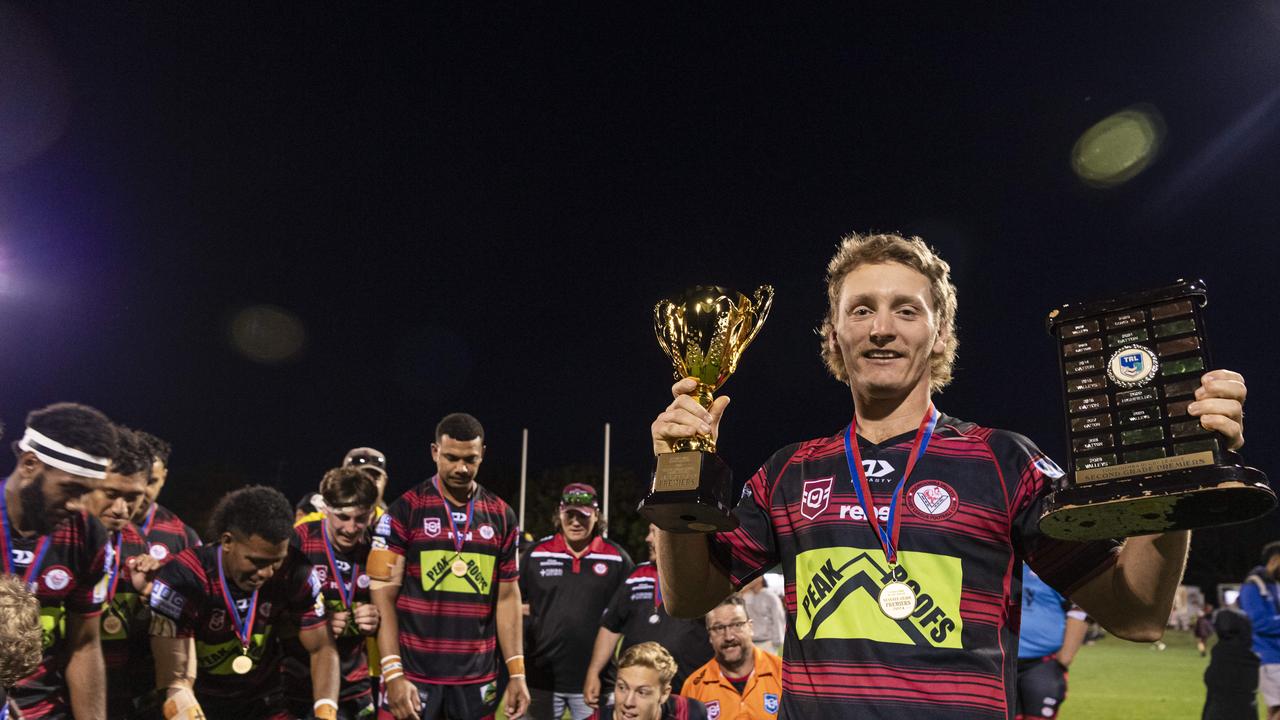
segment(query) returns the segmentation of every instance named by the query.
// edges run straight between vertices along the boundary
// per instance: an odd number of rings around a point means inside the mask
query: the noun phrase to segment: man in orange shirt
[[[755,647],[752,638],[752,627],[743,598],[735,593],[726,598],[705,617],[714,658],[690,675],[682,687],[681,695],[701,701],[706,707],[709,720],[772,720],[777,717],[782,689],[782,675],[781,660],[778,656]]]

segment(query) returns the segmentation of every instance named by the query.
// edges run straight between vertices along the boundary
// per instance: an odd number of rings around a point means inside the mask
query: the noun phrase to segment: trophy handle
[[[661,300],[654,306],[654,329],[656,337],[662,349],[676,365],[674,372],[677,379],[685,377],[685,360],[679,348],[684,344],[685,335],[683,323],[673,321],[679,313],[679,306],[668,300]]]

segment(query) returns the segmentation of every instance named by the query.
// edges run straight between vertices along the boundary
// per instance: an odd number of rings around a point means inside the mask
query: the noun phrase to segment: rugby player
[[[162,561],[190,546],[200,545],[201,541],[196,531],[185,523],[173,512],[158,503],[158,496],[166,484],[171,450],[169,443],[147,432],[136,431],[153,456],[152,466],[144,499],[135,512],[133,521],[148,544],[149,554]]]
[[[156,665],[156,687],[167,695],[162,709],[165,720],[200,720],[207,718],[287,720],[294,716],[285,708],[281,678],[282,647],[279,638],[284,623],[299,625],[298,639],[310,655],[314,716],[328,720],[336,719],[340,663],[327,625],[319,581],[303,554],[290,546],[292,518],[290,503],[275,489],[253,485],[229,493],[216,505],[210,524],[215,544],[187,548],[160,569],[150,595],[152,647]]]
[[[106,574],[101,581],[104,600],[100,629],[107,685],[107,717],[112,720],[123,719],[134,710],[134,704],[154,683],[154,669],[149,648],[149,612],[146,608],[145,594],[150,580],[161,563],[149,555],[147,544],[131,521],[135,509],[143,502],[152,466],[152,455],[139,436],[128,428],[116,426],[117,448],[104,480],[84,500],[85,510],[100,521],[108,533],[108,544],[105,559]]]
[[[483,427],[470,415],[456,412],[439,421],[431,448],[438,473],[394,501],[376,526],[368,562],[373,594],[382,622],[377,636],[386,698],[383,711],[399,720],[448,717],[452,720],[479,720],[493,715],[498,702],[496,650],[500,650],[511,678],[506,691],[506,714],[513,719],[524,715],[529,700],[522,647],[522,617],[516,558],[519,529],[514,511],[503,501],[475,481],[485,449]]]
[[[735,512],[740,525],[735,531],[710,535],[658,534],[661,576],[673,614],[702,615],[731,592],[780,562],[786,579],[789,624],[783,651],[787,678],[780,716],[795,718],[1012,718],[1015,711],[1016,631],[1008,610],[1020,589],[1022,561],[1118,637],[1149,642],[1161,636],[1185,562],[1190,533],[1184,531],[1117,541],[1070,543],[1044,538],[1037,527],[1045,497],[1062,472],[1025,437],[938,413],[931,396],[949,383],[956,346],[956,297],[947,264],[917,238],[851,235],[842,241],[827,270],[828,312],[821,331],[823,355],[833,376],[850,385],[854,421],[830,436],[790,445],[777,453],[747,482]],[[1218,369],[1204,374],[1189,411],[1206,429],[1223,433],[1226,447],[1239,448],[1245,387],[1239,374]],[[669,452],[671,440],[716,432],[729,399],[721,395],[708,410],[695,402],[696,381],[688,377],[672,386],[674,400],[651,424],[655,453]]]
[[[660,644],[650,641],[631,646],[622,655],[619,661],[617,681],[612,696],[612,707],[597,708],[589,717],[593,720],[608,718],[615,720],[705,720],[709,718],[707,708],[699,701],[672,694],[672,680],[676,671],[676,661]]]
[[[351,449],[344,457],[342,465],[359,469],[369,474],[376,484],[378,493],[376,506],[381,510],[386,510],[385,491],[389,480],[386,456],[382,452],[370,447],[358,447]]]
[[[681,688],[680,695],[701,701],[706,707],[710,717],[761,720],[773,720],[778,713],[782,688],[781,658],[755,646],[752,639],[753,629],[744,598],[736,593],[729,596],[706,616],[706,625],[715,657],[690,675]]]
[[[600,619],[583,687],[584,701],[593,708],[609,696],[609,688],[605,686],[610,674],[602,675],[619,648],[624,652],[632,646],[651,641],[656,642],[674,658],[676,665],[672,678],[675,688],[681,687],[688,676],[714,656],[704,621],[676,617],[669,614],[658,580],[658,561],[654,549],[657,527],[650,524],[646,541],[652,561],[638,564],[615,592]]]
[[[0,491],[0,559],[5,563],[1,571],[20,576],[40,601],[44,652],[40,666],[11,689],[10,695],[24,718],[104,717],[105,713],[105,685],[98,619],[105,596],[99,581],[103,579],[107,533],[99,522],[82,511],[83,497],[103,481],[117,445],[115,429],[101,411],[82,405],[61,402],[28,414],[24,436],[14,445],[18,463]]]
[[[374,717],[375,695],[370,675],[366,639],[376,635],[380,617],[370,598],[367,561],[370,545],[369,529],[377,497],[377,488],[369,475],[351,467],[340,467],[327,471],[318,487],[327,509],[324,517],[295,526],[291,544],[303,553],[315,567],[321,582],[331,634],[335,637],[342,673],[338,717],[347,720]],[[295,639],[286,641],[286,691],[295,713],[304,717],[311,702],[308,654]]]
[[[592,713],[582,697],[582,682],[587,670],[596,634],[596,624],[588,620],[600,617],[610,599],[635,567],[623,547],[603,537],[604,521],[600,518],[596,489],[587,483],[570,483],[562,489],[559,506],[552,519],[557,532],[537,542],[522,562],[520,578],[521,596],[527,600],[526,634],[528,681],[531,695],[530,716],[536,720],[560,719],[567,704],[573,720],[583,720]]]

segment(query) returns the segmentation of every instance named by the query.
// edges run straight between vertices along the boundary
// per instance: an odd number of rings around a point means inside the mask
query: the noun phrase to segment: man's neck
[[[853,390],[858,435],[872,443],[878,443],[918,428],[925,413],[929,409],[931,400],[926,383],[914,389],[907,395],[893,398],[881,398],[871,397]]]
[[[148,502],[145,506],[140,508],[138,514],[135,516],[134,523],[139,526],[143,525],[146,521],[148,516],[156,506],[156,502]]]
[[[459,506],[465,506],[474,494],[476,487],[476,483],[473,479],[465,489],[456,489],[446,483],[441,478],[440,485],[443,490],[444,496],[453,504]]]
[[[20,481],[12,474],[6,481],[4,490],[7,513],[7,519],[11,532],[21,536],[29,536],[35,533],[24,529],[25,520],[19,485]]]

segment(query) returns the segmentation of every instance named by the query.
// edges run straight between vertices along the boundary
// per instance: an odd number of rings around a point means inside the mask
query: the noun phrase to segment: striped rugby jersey
[[[322,518],[295,526],[291,544],[300,550],[314,566],[321,583],[327,614],[346,611],[337,583],[343,581],[354,604],[371,604],[366,562],[370,547],[367,537],[356,545],[348,554],[333,547],[334,561],[342,578],[335,577],[326,552],[323,526],[326,520]],[[345,703],[371,695],[366,638],[357,628],[354,622],[349,620],[343,635],[335,640],[340,660],[341,683],[340,701]],[[309,655],[295,637],[286,642],[287,658],[285,664],[287,691],[293,701],[308,704],[312,698]]]
[[[788,625],[784,649],[784,685],[780,717],[813,719],[854,717],[921,720],[1013,718],[1015,711],[1017,636],[1022,560],[1029,562],[1046,581],[1067,595],[1114,563],[1118,542],[1071,543],[1050,539],[1039,533],[1038,522],[1046,493],[1062,472],[1023,436],[941,416],[925,455],[916,464],[899,502],[899,564],[891,568],[856,498],[844,449],[845,432],[788,446],[774,455],[745,485],[736,511],[741,527],[711,537],[712,556],[739,588],[779,562],[784,574]],[[891,493],[902,476],[915,434],[914,430],[876,445],[857,439],[881,524],[885,523]],[[894,621],[882,613],[876,600],[882,587],[892,581],[904,582],[916,592],[916,607],[907,619]]]
[[[312,571],[312,566],[296,548],[290,547],[284,563],[259,590],[248,653],[254,664],[247,674],[236,674],[232,667],[233,661],[242,654],[242,646],[234,628],[236,620],[228,613],[218,572],[216,554],[223,551],[220,544],[187,548],[162,567],[155,580],[150,599],[151,611],[174,622],[177,637],[194,637],[197,659],[196,696],[210,717],[219,717],[208,705],[228,704],[242,705],[281,691],[281,649],[279,635],[285,623],[309,629],[325,623],[325,613],[318,580]],[[248,611],[252,593],[243,591],[228,580],[229,590],[240,614]]]
[[[148,543],[150,554],[158,560],[163,560],[182,551],[188,547],[201,545],[201,541],[196,531],[186,524],[174,513],[157,502],[152,504],[152,508],[143,523],[138,526]]]
[[[121,557],[119,575],[114,595],[110,595],[110,587],[100,620],[101,641],[107,680],[108,718],[123,718],[132,710],[135,697],[145,694],[155,686],[154,663],[150,650],[150,637],[149,632],[150,612],[134,588],[127,562],[128,558],[147,554],[148,546],[133,524],[126,524],[120,532],[118,551]],[[109,533],[110,543],[116,543],[116,533]],[[108,556],[108,567],[115,562]],[[103,580],[109,580],[110,573]]]
[[[437,475],[410,490],[393,502],[374,528],[373,547],[384,547],[405,558],[403,580],[396,603],[400,649],[405,675],[414,683],[467,684],[490,682],[497,676],[496,610],[498,583],[517,581],[517,515],[504,501],[477,483],[474,495],[474,516],[462,542],[461,558],[468,568],[462,577],[451,573],[451,564],[458,558],[448,513],[450,507],[460,534],[465,531],[467,507],[448,506],[437,489]]]
[[[599,536],[593,537],[580,557],[574,557],[561,532],[538,541],[523,560],[520,572],[521,596],[531,609],[526,621],[525,648],[528,683],[531,688],[567,693],[580,693],[593,649],[598,627],[591,620],[600,617],[610,599],[635,566],[621,545]]]
[[[37,670],[10,689],[10,696],[25,718],[70,717],[70,706],[63,669],[67,661],[66,627],[68,614],[77,614],[95,623],[106,595],[104,576],[107,534],[105,529],[95,517],[80,513],[59,524],[49,536],[22,538],[13,532],[12,568],[21,579],[35,561],[40,542],[45,537],[50,537],[48,548],[32,580],[36,583],[35,594],[39,600],[44,652]]]

